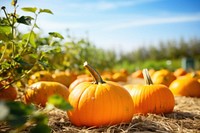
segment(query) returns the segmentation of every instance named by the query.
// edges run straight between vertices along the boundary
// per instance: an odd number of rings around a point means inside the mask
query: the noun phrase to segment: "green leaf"
[[[17,18],[17,22],[23,24],[27,25],[31,25],[31,21],[33,18],[29,16],[22,16],[19,18]]]
[[[17,56],[14,58],[15,62],[19,63],[23,66],[30,65],[22,59],[21,56]]]
[[[36,110],[34,106],[32,105],[25,105],[24,103],[17,101],[13,102],[7,102],[6,104],[10,111],[8,116],[6,120],[7,120],[10,125],[16,127],[23,126],[21,125],[25,124],[28,119],[28,116],[34,112]]]
[[[30,133],[50,133],[51,131],[50,127],[48,125],[41,123],[42,124],[38,124],[30,130]]]
[[[59,95],[52,95],[54,96],[50,96],[48,99],[48,103],[52,104],[56,107],[60,109],[65,110],[65,111],[68,110],[72,109],[72,107],[64,98]]]
[[[49,36],[50,35],[56,38],[64,39],[64,38],[60,33],[56,32],[49,32]]]
[[[23,38],[23,40],[27,41],[28,38],[29,40],[29,42],[35,49],[37,46],[35,42],[35,38],[36,36],[35,32],[31,31],[33,32],[24,34],[22,38]],[[29,38],[29,36],[30,36],[30,37]]]
[[[50,67],[48,60],[45,59],[45,58],[41,58],[43,59],[38,60],[38,62],[44,69],[48,69],[46,68]]]
[[[30,12],[35,13],[37,9],[36,7],[25,7],[20,9],[22,9],[22,10],[26,12]]]
[[[47,9],[41,9],[40,8],[39,13],[46,13],[53,14],[53,12],[51,10]]]
[[[35,27],[39,29],[41,28],[35,23],[34,26]]]
[[[0,40],[7,41],[11,39],[12,37],[11,31],[11,27],[9,26],[0,25]]]
[[[8,69],[12,66],[10,62],[6,61],[5,61],[0,64],[0,68],[4,70]]]

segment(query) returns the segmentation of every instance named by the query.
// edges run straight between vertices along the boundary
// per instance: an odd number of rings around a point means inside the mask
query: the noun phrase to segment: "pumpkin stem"
[[[149,74],[148,69],[143,69],[143,71],[142,71],[145,82],[146,86],[147,85],[153,84],[152,80]]]
[[[88,70],[95,80],[95,84],[101,83],[105,83],[98,72],[89,64],[88,64],[87,60],[85,63],[84,61],[84,67]]]

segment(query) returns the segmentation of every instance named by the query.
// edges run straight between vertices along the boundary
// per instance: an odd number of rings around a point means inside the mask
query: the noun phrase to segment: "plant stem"
[[[25,52],[26,48],[27,47],[30,40],[30,38],[33,32],[33,30],[35,26],[37,20],[38,14],[35,14],[34,24],[33,25],[30,32],[25,45],[24,44],[24,48],[22,52],[22,53]]]
[[[94,83],[96,84],[101,83],[105,83],[98,72],[90,65],[86,62],[84,62],[84,66],[91,74],[94,78],[96,82]]]
[[[1,9],[3,10],[6,17],[8,21],[10,26],[12,25],[10,21],[6,11],[4,5]]]
[[[0,63],[2,61],[6,51],[7,47],[7,43],[5,43],[5,47],[2,53],[0,60]]]
[[[142,71],[145,82],[146,85],[150,85],[153,84],[152,80],[149,74],[148,69],[143,69],[143,71]]]

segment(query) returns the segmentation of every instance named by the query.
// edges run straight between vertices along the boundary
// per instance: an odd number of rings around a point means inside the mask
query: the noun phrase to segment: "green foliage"
[[[48,99],[48,103],[51,104],[52,104],[56,107],[63,110],[68,110],[72,109],[72,106],[67,102],[66,101],[66,100],[59,95],[52,95],[54,96],[50,96]]]
[[[7,120],[9,124],[13,127],[19,127],[23,125],[27,122],[28,118],[28,115],[32,114],[35,110],[35,107],[32,105],[26,105],[20,102],[7,102],[6,104],[9,109],[9,115],[7,116]]]
[[[17,101],[11,101],[13,102],[7,101],[9,102],[0,102],[0,110],[3,111],[1,115],[0,114],[1,121],[5,121],[13,128],[15,132],[19,132],[25,129],[30,126],[31,126],[30,133],[31,132],[36,133],[34,132],[41,133],[39,132],[45,133],[49,133],[51,130],[49,126],[48,125],[48,115],[45,113],[49,110],[47,106],[47,108],[38,110],[37,107],[32,104],[27,104],[27,105],[21,102]],[[50,96],[48,102],[55,107],[56,107],[65,111],[72,109],[72,106],[67,102],[60,96],[56,95]],[[32,125],[36,124],[37,125],[33,126]]]
[[[44,47],[42,52],[39,49],[40,45],[39,45],[34,41],[38,39],[40,39],[39,35],[34,32],[35,28],[39,28],[37,24],[37,19],[39,14],[43,13],[54,14],[48,9],[39,9],[35,7],[27,7],[21,8],[22,10],[26,12],[32,13],[36,16],[34,18],[30,16],[25,16],[17,14],[17,0],[12,0],[11,4],[14,8],[13,13],[9,13],[6,11],[6,7],[3,6],[1,9],[4,13],[4,17],[0,18],[0,53],[0,81],[9,79],[10,84],[12,84],[18,81],[20,81],[35,69],[49,69],[49,66],[48,61],[45,55],[46,55],[46,51],[50,51],[48,50],[53,41],[45,44],[49,46],[48,48]],[[31,30],[26,33],[20,33],[17,28],[19,24],[23,24],[26,25],[31,26]],[[60,38],[63,36],[58,33],[53,33],[57,35],[56,37],[54,34],[54,38]]]

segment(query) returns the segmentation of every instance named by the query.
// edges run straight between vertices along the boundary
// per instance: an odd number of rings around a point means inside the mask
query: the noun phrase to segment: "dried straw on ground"
[[[169,114],[161,115],[148,114],[147,116],[134,116],[131,123],[112,126],[97,128],[93,127],[87,128],[89,127],[76,127],[69,122],[65,112],[59,111],[60,110],[55,110],[49,113],[50,117],[49,125],[52,127],[52,132],[57,133],[61,133],[65,132],[74,133],[80,132],[80,133],[84,132],[89,133],[103,132],[108,133],[115,133],[122,132],[127,133],[136,132],[144,132],[142,133],[150,132],[169,133],[167,132],[188,133],[200,133],[200,98],[175,97],[176,101],[176,106],[175,104],[174,112]]]
[[[143,116],[139,115],[134,116],[131,123],[117,125],[97,128],[93,127],[77,127],[71,124],[67,117],[67,113],[58,109],[54,109],[48,113],[49,117],[49,125],[52,129],[52,133],[100,133],[98,132],[105,133],[133,133],[131,132],[140,133],[149,133],[153,132],[164,133],[200,133],[200,98],[179,97],[175,97],[176,103],[174,110],[174,112],[169,114],[161,115],[148,114],[147,116]],[[4,123],[0,123],[0,132],[6,132],[10,131],[9,126]],[[29,131],[30,127],[24,131],[22,132],[24,133]]]

